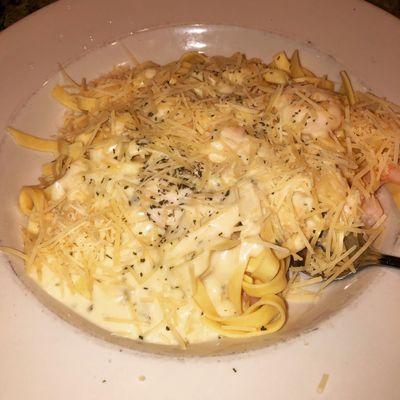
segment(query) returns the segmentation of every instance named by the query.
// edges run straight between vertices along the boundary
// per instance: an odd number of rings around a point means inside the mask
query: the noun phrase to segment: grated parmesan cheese
[[[316,284],[324,287],[345,270],[354,270],[353,263],[378,235],[384,216],[370,229],[364,228],[362,218],[362,199],[372,195],[380,185],[387,163],[398,164],[399,150],[400,111],[398,107],[370,94],[354,93],[346,73],[346,96],[331,89],[333,85],[325,76],[320,78],[302,68],[296,52],[291,61],[282,53],[269,65],[238,53],[230,57],[208,57],[202,54],[188,53],[179,60],[163,66],[150,62],[141,64],[135,59],[135,68],[119,67],[93,81],[56,87],[52,95],[68,108],[57,142],[35,140],[32,136],[13,130],[20,144],[58,153],[56,160],[45,165],[39,188],[23,188],[21,208],[30,219],[23,231],[25,251],[1,249],[23,257],[28,272],[50,293],[89,319],[118,335],[146,341],[180,346],[215,339],[222,335],[237,337],[267,333],[270,325],[276,330],[284,323],[282,296],[288,300],[315,300],[319,294],[307,288]],[[346,248],[345,237],[352,233],[363,234],[369,238],[361,249]],[[241,322],[249,320],[252,312],[267,321],[266,326]],[[274,269],[258,258],[267,251],[275,258]],[[258,304],[249,293],[267,293]],[[208,319],[205,324],[201,301],[208,306]],[[303,261],[301,266],[290,265],[290,258]],[[268,316],[274,305],[281,315]],[[315,277],[308,280],[302,278],[301,271]],[[286,284],[286,272],[289,267],[291,276]],[[203,296],[198,301],[199,281]]]

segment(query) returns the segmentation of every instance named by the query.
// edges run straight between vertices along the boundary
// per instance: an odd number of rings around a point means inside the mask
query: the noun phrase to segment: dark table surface
[[[29,14],[55,1],[56,0],[0,0],[0,30],[4,29],[11,25],[15,22]],[[400,17],[400,0],[368,0],[368,1],[399,17]]]

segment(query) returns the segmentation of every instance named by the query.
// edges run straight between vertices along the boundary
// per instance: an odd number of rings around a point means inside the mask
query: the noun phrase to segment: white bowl
[[[309,46],[278,35],[262,31],[222,25],[191,25],[145,30],[120,39],[97,48],[64,66],[69,74],[78,80],[84,77],[91,79],[117,65],[129,63],[129,57],[126,48],[133,52],[138,60],[152,60],[158,63],[164,63],[178,58],[185,51],[200,51],[210,55],[220,54],[229,55],[238,51],[243,52],[250,57],[257,56],[267,62],[279,50],[286,50],[289,54],[295,49],[299,49],[303,64],[317,73],[328,73],[331,79],[339,81],[338,72],[345,68],[331,57],[316,50]],[[356,299],[379,275],[377,270],[366,271],[350,279],[332,284],[317,303],[301,304],[289,304],[289,320],[282,330],[274,334],[245,340],[225,340],[190,346],[186,352],[171,346],[155,345],[117,337],[85,320],[47,294],[24,274],[22,264],[13,258],[10,263],[14,271],[40,301],[62,318],[89,333],[121,346],[162,354],[187,355],[205,355],[224,354],[247,351],[289,340],[310,330],[317,329],[320,324],[329,319]],[[2,206],[0,210],[0,232],[2,244],[21,248],[20,233],[19,229],[22,221],[17,209],[17,197],[19,189],[22,185],[35,184],[40,173],[40,165],[50,159],[46,156],[23,149],[15,145],[11,139],[2,132],[0,154],[0,180],[2,187]],[[18,128],[45,137],[55,134],[62,120],[63,110],[50,96],[51,88],[62,79],[60,73],[52,76],[25,102],[17,109],[9,123]]]

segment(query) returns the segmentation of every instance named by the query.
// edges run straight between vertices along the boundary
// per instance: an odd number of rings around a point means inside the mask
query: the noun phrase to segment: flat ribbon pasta
[[[12,127],[8,127],[7,130],[13,138],[17,144],[23,147],[33,150],[58,154],[58,144],[56,140],[46,139],[40,138],[29,134],[19,130]]]
[[[249,261],[247,269],[251,274],[251,276],[246,275],[242,283],[243,290],[250,296],[257,297],[261,297],[267,294],[276,294],[281,292],[287,287],[286,269],[283,261],[279,261],[275,256],[270,249],[265,249],[259,256]],[[254,270],[250,270],[253,261],[258,264]]]
[[[281,328],[284,324],[286,320],[286,306],[284,300],[277,295],[266,295],[261,298],[240,315],[236,316],[220,317],[217,313],[202,282],[198,279],[197,284],[197,291],[194,299],[204,313],[204,322],[214,330],[223,336],[230,337],[247,337],[273,333]]]
[[[21,210],[25,215],[29,216],[33,210],[43,211],[46,201],[44,193],[41,188],[35,187],[26,186],[21,189],[19,196],[19,206]]]
[[[217,312],[210,298],[204,285],[200,279],[197,280],[197,288],[194,299],[204,313],[204,320],[206,324],[223,336],[232,337],[245,337],[271,333],[280,329],[286,321],[286,305],[283,299],[277,295],[285,289],[287,284],[286,275],[286,269],[284,263],[276,258],[270,249],[265,249],[256,257],[251,258],[247,264],[238,266],[232,276],[229,287],[230,298],[234,305],[238,315],[221,317]],[[247,295],[259,298],[256,302],[242,312],[242,294],[243,290]],[[245,275],[246,270],[253,276]]]

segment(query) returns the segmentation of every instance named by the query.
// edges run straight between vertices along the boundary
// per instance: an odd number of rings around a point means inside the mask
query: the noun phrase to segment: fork
[[[400,269],[400,257],[393,256],[381,253],[373,249],[368,249],[365,253],[358,258],[354,263],[354,266],[356,270],[356,273],[361,269],[374,266],[386,266]],[[346,270],[339,275],[335,280],[341,280],[346,278],[355,273],[350,270]]]
[[[360,257],[356,259],[353,265],[357,273],[361,269],[374,266],[386,266],[400,269],[400,257],[384,254],[372,248],[368,248]],[[350,248],[355,245],[356,249],[361,247],[363,245],[364,241],[363,237],[359,234],[349,234],[345,239],[346,248]],[[333,280],[341,280],[355,274],[352,270],[345,270]],[[329,278],[321,274],[313,275],[311,277],[321,276],[325,280]],[[303,271],[304,274],[311,276],[307,271]],[[300,263],[295,261],[294,263],[299,265]]]

